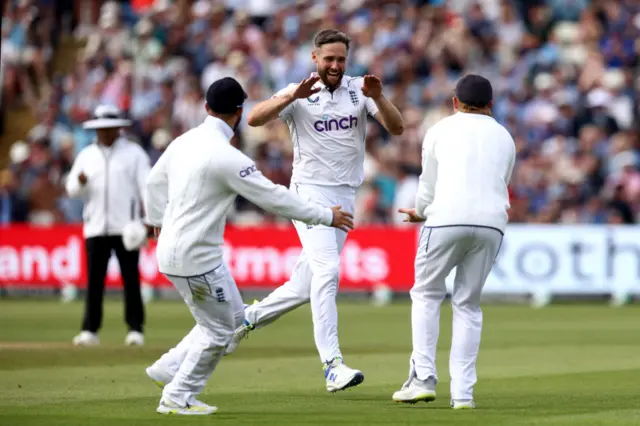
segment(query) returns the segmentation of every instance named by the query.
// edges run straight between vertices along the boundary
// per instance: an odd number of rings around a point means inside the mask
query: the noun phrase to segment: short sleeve
[[[378,111],[378,107],[372,99],[368,97],[364,97],[366,98],[365,104],[367,112],[371,117],[375,117]]]
[[[365,107],[368,115],[374,118],[378,111],[378,108],[372,98],[364,96],[362,92],[362,88],[364,83],[364,78],[360,77],[357,81],[358,85],[358,95],[363,97],[365,101]]]
[[[288,94],[295,90],[297,83],[291,83],[286,87],[282,89],[273,95],[272,98],[280,97]],[[295,105],[295,101],[294,101],[281,111],[278,117],[282,119],[289,115],[292,115]]]

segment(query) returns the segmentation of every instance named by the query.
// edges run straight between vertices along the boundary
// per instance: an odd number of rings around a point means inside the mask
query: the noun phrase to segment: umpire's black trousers
[[[125,302],[125,319],[130,331],[143,332],[144,310],[140,289],[140,280],[138,267],[139,251],[127,251],[124,247],[121,236],[99,236],[85,239],[85,243],[88,268],[88,285],[85,303],[85,310],[82,329],[95,333],[101,328],[103,312],[103,300],[105,280],[109,261],[113,249],[119,262],[123,282]]]

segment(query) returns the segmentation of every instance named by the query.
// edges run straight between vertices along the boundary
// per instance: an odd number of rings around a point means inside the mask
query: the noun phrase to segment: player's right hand
[[[87,176],[83,173],[85,172],[81,172],[78,177],[78,181],[79,181],[81,185],[85,185],[87,182]]]
[[[348,232],[354,228],[353,218],[353,214],[345,211],[341,210],[342,206],[338,205],[331,208],[333,212],[333,220],[331,226],[342,230]]]
[[[417,223],[424,222],[426,219],[418,215],[415,208],[399,208],[397,212],[405,214],[408,216],[402,221],[404,222],[413,223]]]
[[[320,91],[322,88],[312,88],[321,78],[317,75],[312,76],[312,77],[302,80],[298,85],[295,90],[292,94],[295,99],[302,99],[307,98]]]

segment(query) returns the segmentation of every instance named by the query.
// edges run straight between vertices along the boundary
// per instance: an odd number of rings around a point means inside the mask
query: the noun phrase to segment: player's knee
[[[222,347],[226,347],[231,341],[234,333],[234,329],[230,326],[225,326],[223,327],[217,327],[214,329],[207,327],[204,332],[204,345],[210,348]]]
[[[314,272],[314,276],[321,277],[326,280],[336,280],[339,278],[340,270],[340,266],[339,257],[338,259],[322,262],[322,264],[318,266]]]
[[[462,309],[471,311],[479,309],[480,305],[481,295],[481,288],[477,289],[469,290],[463,288],[459,288],[454,290],[452,297],[452,305],[453,309]]]
[[[442,301],[446,296],[446,288],[439,288],[424,286],[414,286],[410,291],[410,296],[412,300],[417,301],[434,300],[438,300]]]
[[[457,298],[453,297],[451,302],[453,311],[454,310],[473,312],[480,310],[480,301],[478,297],[478,299],[464,298]]]

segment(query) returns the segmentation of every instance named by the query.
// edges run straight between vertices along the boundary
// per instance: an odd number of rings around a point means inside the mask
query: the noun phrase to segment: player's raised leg
[[[246,322],[250,324],[255,328],[260,328],[272,323],[285,314],[309,302],[312,273],[305,251],[303,249],[295,265],[290,278],[286,283],[279,287],[262,300],[247,307],[245,312]]]
[[[342,250],[347,236],[346,232],[333,228],[320,226],[312,227],[305,224],[293,222],[303,246],[303,250],[295,265],[290,278],[286,283],[275,290],[264,299],[247,307],[245,311],[246,320],[242,326],[235,330],[234,336],[225,353],[229,354],[235,351],[240,343],[252,330],[260,328],[273,322],[285,314],[310,301],[313,275],[309,260],[315,251],[311,242],[308,248],[305,242],[318,240],[321,246],[328,244],[332,253],[331,262],[338,265],[333,267],[334,271],[330,275],[336,279],[334,286],[318,286],[318,300],[327,288],[334,305],[337,291],[337,281],[339,277],[339,254]],[[329,194],[324,188],[307,185],[295,185],[291,190],[324,206],[341,205],[346,211],[353,212],[354,196],[354,190],[349,188],[332,188]],[[318,349],[324,362],[321,347],[333,346],[325,356],[329,359],[341,358],[337,334],[337,327],[328,329],[329,335],[334,337],[322,338],[327,334],[317,327],[314,317],[314,332]],[[332,319],[328,319],[328,324],[337,323],[337,308],[330,315]],[[325,233],[314,236],[317,229],[325,229]],[[312,314],[317,305],[312,303]],[[322,257],[320,262],[326,262]],[[330,290],[335,287],[335,291]]]
[[[483,317],[480,305],[481,293],[487,278],[491,270],[502,240],[502,234],[497,230],[489,228],[469,227],[469,232],[473,233],[473,239],[469,250],[462,259],[457,267],[452,296],[453,320],[453,328],[450,358],[451,391],[452,407],[457,409],[474,407],[473,396],[473,388],[477,380],[476,371],[476,364],[480,343]]]
[[[433,401],[436,397],[436,386],[438,378],[435,361],[436,357],[436,350],[439,334],[440,309],[442,302],[446,296],[446,290],[445,279],[462,253],[461,249],[455,244],[458,238],[458,234],[454,228],[433,228],[425,227],[422,231],[415,263],[415,282],[410,292],[412,303],[412,339],[413,349],[410,361],[410,368],[409,377],[400,390],[394,393],[393,400],[397,402],[413,403],[421,401]]]
[[[248,306],[245,310],[245,319],[243,324],[236,328],[233,338],[231,342],[226,349],[225,355],[230,354],[236,350],[239,345],[249,334],[252,330],[261,328],[275,321],[283,315],[309,302],[310,294],[311,280],[312,274],[305,251],[303,250],[295,265],[290,278],[286,283],[276,289],[262,300],[253,304]]]

